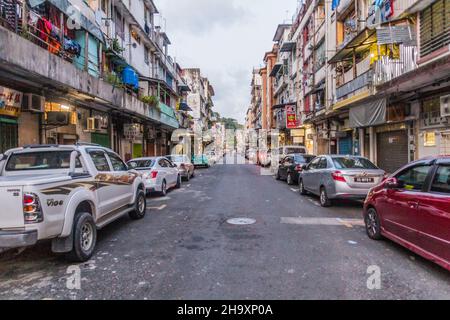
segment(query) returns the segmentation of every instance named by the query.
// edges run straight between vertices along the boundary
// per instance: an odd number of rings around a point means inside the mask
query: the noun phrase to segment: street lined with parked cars
[[[48,145],[32,145],[7,151],[0,156],[0,200],[4,208],[0,217],[0,251],[17,248],[33,246],[42,240],[52,240],[52,252],[66,254],[69,260],[82,262],[90,259],[94,253],[97,239],[97,231],[127,214],[133,219],[141,220],[147,212],[147,195],[157,193],[162,196],[166,196],[168,191],[173,188],[181,189],[183,177],[188,181],[196,174],[194,166],[187,156],[175,155],[164,157],[147,157],[132,159],[127,164],[112,150],[93,144],[80,143],[72,146]]]
[[[277,180],[286,180],[289,186],[298,183],[298,191],[303,196],[311,195],[319,197],[319,204],[323,207],[329,207],[340,201],[364,201],[362,214],[367,235],[374,240],[390,239],[419,255],[438,264],[450,271],[450,156],[431,157],[410,163],[390,176],[366,158],[357,156],[324,155],[315,157],[297,154],[290,154],[282,159],[277,167],[275,176]]]

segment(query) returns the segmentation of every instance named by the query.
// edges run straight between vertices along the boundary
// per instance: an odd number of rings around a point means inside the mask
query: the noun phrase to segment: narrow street
[[[81,265],[81,290],[69,290],[66,286],[69,264],[59,257],[52,256],[47,242],[13,257],[10,253],[0,257],[0,299],[373,299],[442,299],[450,297],[450,277],[448,272],[435,265],[388,241],[376,242],[369,240],[361,223],[361,203],[345,203],[326,209],[320,207],[316,198],[300,196],[296,189],[267,175],[261,175],[259,167],[252,165],[217,165],[209,169],[198,170],[196,178],[184,183],[182,189],[170,192],[164,199],[154,196],[148,198],[148,214],[144,220],[134,222],[125,217],[99,232],[97,251],[91,261]],[[368,267],[373,265],[380,267],[382,288],[378,290],[367,289]],[[237,226],[226,223],[229,218],[250,218],[256,220],[255,225]]]

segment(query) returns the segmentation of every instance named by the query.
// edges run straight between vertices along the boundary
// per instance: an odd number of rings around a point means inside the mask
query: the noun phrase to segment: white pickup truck
[[[97,230],[127,214],[133,219],[142,219],[146,212],[146,195],[141,175],[136,171],[130,170],[117,154],[110,150],[96,145],[80,144],[73,146],[39,145],[10,150],[0,156],[0,248],[7,249],[31,246],[42,240],[52,239],[52,251],[56,253],[65,253],[71,261],[83,262],[89,260],[94,252],[97,236]]]

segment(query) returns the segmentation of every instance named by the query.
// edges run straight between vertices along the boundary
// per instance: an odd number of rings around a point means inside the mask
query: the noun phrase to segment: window
[[[11,155],[6,166],[6,171],[38,170],[45,170],[66,169],[70,169],[70,161],[72,150],[66,151],[56,151],[36,152],[32,152],[15,154]],[[77,159],[76,168],[82,168],[82,165],[79,159]]]
[[[378,167],[372,163],[372,162],[367,159],[363,158],[344,157],[340,158],[334,158],[333,160],[334,166],[335,164],[336,169],[378,169]]]
[[[431,167],[431,165],[419,165],[405,170],[399,174],[396,178],[398,179],[399,183],[403,184],[403,189],[410,190],[414,190],[419,191],[423,189],[425,182]]]
[[[425,132],[424,137],[424,146],[427,147],[432,147],[436,146],[436,133],[434,132]]]
[[[307,164],[311,162],[315,157],[313,156],[307,156],[295,155],[294,157],[295,163],[300,164]]]
[[[154,163],[154,161],[152,160],[139,160],[135,161],[129,161],[128,164],[129,167],[135,169],[147,169],[153,167]]]
[[[150,63],[149,56],[149,49],[146,47],[144,47],[144,60],[147,65],[151,64]]]
[[[163,160],[165,159],[161,159],[161,161],[160,159],[158,163],[159,165],[160,166],[164,168],[167,168],[168,167],[168,163],[165,161]]]
[[[328,167],[328,162],[326,158],[321,158],[318,168],[321,169],[327,169]]]
[[[310,163],[308,168],[311,170],[317,169],[319,165],[321,158],[316,158]]]
[[[436,51],[450,44],[450,34],[448,31],[448,26],[450,22],[450,0],[437,0],[435,2],[420,13],[420,56],[423,57]]]
[[[432,184],[431,191],[441,193],[450,194],[450,165],[446,166],[440,166],[437,171],[434,180]]]
[[[127,165],[121,160],[121,158],[116,155],[112,153],[108,153],[108,155],[111,161],[113,169],[113,171],[127,171],[128,169]]]
[[[90,151],[89,154],[90,155],[96,169],[100,172],[108,172],[110,171],[110,167],[107,160],[106,156],[104,152],[99,150],[100,151]]]

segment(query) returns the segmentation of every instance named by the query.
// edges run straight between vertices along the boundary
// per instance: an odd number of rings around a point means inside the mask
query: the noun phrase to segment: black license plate
[[[360,183],[374,183],[374,178],[355,178],[355,182]]]

